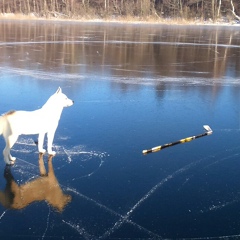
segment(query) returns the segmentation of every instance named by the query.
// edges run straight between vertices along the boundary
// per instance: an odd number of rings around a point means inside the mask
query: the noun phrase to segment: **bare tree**
[[[214,21],[218,18],[220,17],[220,13],[221,5],[222,4],[221,0],[212,0],[212,17]]]
[[[223,1],[219,0],[219,3],[217,15],[218,19],[220,16],[220,11],[222,2]]]
[[[231,1],[232,10],[231,11],[235,18],[238,18],[236,19],[240,20],[240,16],[238,16],[235,12],[235,8],[232,0]]]

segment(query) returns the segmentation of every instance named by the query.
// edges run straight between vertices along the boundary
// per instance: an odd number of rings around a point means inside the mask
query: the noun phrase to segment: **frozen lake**
[[[2,157],[0,164],[0,239],[163,239],[213,239],[223,237],[230,239],[240,238],[240,44],[240,36],[239,27],[135,25],[92,23],[31,21],[14,21],[0,20],[0,113],[12,110],[33,110],[41,107],[60,85],[64,93],[76,102],[72,107],[64,109],[55,137],[54,145],[57,155],[48,163],[47,155],[42,156],[49,176],[39,177],[43,171],[43,163],[39,157],[34,141],[38,136],[21,136],[11,151],[17,158],[15,166],[6,168]],[[143,156],[142,150],[147,149],[194,135],[204,133],[203,124],[209,125],[213,131],[212,135]],[[4,147],[4,140],[0,138],[0,152]]]

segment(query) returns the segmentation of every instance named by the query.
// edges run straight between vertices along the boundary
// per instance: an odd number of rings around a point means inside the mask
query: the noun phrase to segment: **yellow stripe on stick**
[[[152,148],[152,152],[156,152],[161,150],[161,146],[156,147]]]
[[[192,141],[194,138],[193,137],[189,137],[187,138],[181,139],[180,142],[183,143]]]

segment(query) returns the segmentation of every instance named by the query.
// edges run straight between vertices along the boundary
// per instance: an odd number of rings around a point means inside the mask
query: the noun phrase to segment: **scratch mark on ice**
[[[77,231],[81,236],[84,236],[82,237],[86,240],[96,239],[96,237],[91,235],[82,227],[81,228],[79,224],[75,224],[68,222],[64,220],[61,221]]]
[[[1,220],[7,211],[8,210],[4,211],[0,217],[0,221]]]
[[[48,206],[49,210],[47,218],[47,220],[46,224],[47,222],[45,230],[42,236],[42,239],[44,239],[49,226],[49,221],[51,210],[49,204]]]

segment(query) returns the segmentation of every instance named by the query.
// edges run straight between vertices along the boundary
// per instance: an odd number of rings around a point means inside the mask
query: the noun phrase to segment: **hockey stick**
[[[141,152],[145,155],[149,153],[156,152],[168,147],[169,147],[179,144],[189,142],[195,139],[206,136],[211,135],[213,132],[211,128],[207,125],[204,125],[203,127],[206,131],[206,132],[195,136],[189,137],[182,139],[179,140],[175,142],[169,143],[159,146],[146,150],[144,150]]]

